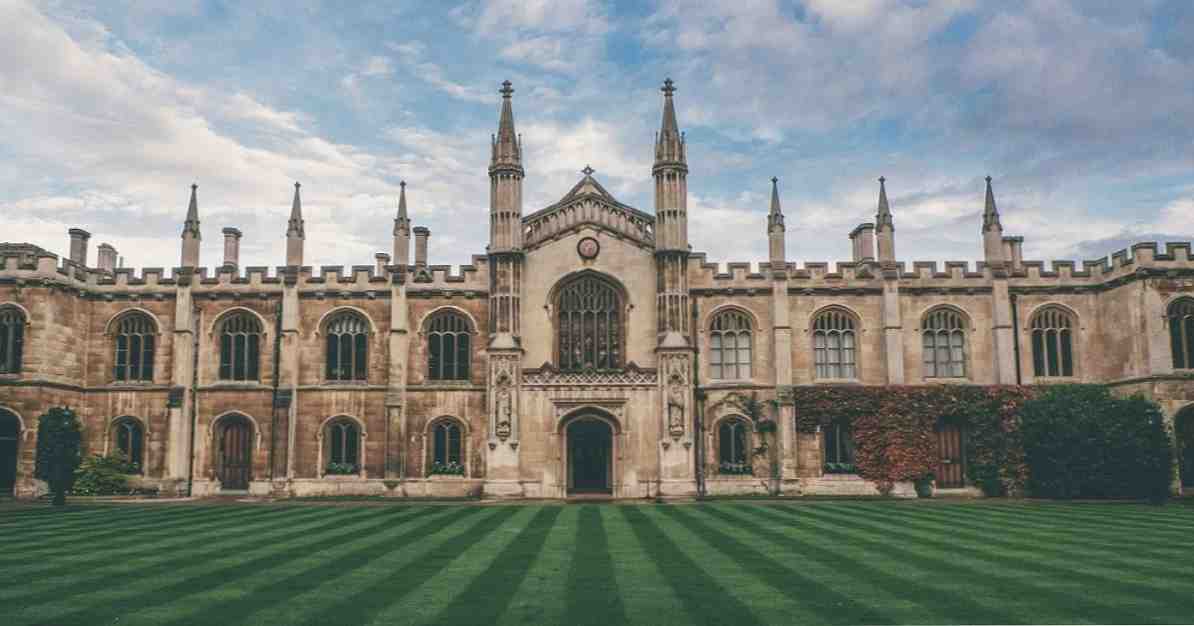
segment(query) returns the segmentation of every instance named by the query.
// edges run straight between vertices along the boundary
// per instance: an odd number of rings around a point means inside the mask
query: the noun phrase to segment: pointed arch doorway
[[[591,416],[583,416],[573,420],[566,426],[567,476],[568,494],[612,494],[614,470],[613,428],[607,421]]]
[[[0,495],[11,495],[14,491],[17,474],[17,466],[21,428],[21,424],[17,416],[4,409],[0,408]]]
[[[252,476],[253,426],[247,418],[238,414],[230,414],[220,418],[216,431],[216,450],[215,469],[222,489],[232,491],[247,490]]]

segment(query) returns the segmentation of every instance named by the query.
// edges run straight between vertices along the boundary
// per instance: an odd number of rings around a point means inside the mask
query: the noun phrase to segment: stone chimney
[[[114,247],[107,243],[101,243],[97,249],[97,267],[101,270],[111,273],[116,269],[118,253]]]
[[[1023,267],[1022,248],[1024,238],[1021,236],[1006,236],[1002,238],[1004,246],[1004,257],[1006,261],[1010,263],[1013,269],[1018,270]]]
[[[874,243],[875,223],[864,223],[859,225],[853,230],[849,236],[852,243],[853,259],[855,263],[874,261]]]
[[[427,265],[428,241],[430,234],[430,229],[420,226],[413,229],[415,236],[415,266],[420,267],[424,267]]]
[[[375,259],[376,263],[375,268],[375,275],[384,277],[386,274],[386,268],[390,263],[391,258],[389,254],[380,252],[375,254]]]
[[[69,257],[71,261],[81,266],[86,266],[87,262],[88,246],[88,242],[91,236],[87,231],[79,228],[72,228],[67,231],[70,237],[70,253]]]
[[[222,230],[224,237],[224,257],[223,266],[235,269],[239,267],[239,243],[243,233],[238,229],[234,227],[226,227]]]

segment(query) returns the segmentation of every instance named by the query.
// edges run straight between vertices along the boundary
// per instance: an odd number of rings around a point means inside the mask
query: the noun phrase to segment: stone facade
[[[523,214],[521,152],[507,83],[491,160],[491,240],[487,252],[461,268],[428,264],[429,231],[415,227],[415,259],[409,259],[411,229],[404,184],[394,228],[393,257],[350,268],[301,266],[304,237],[298,185],[287,232],[288,266],[238,267],[239,230],[225,229],[225,262],[214,269],[200,267],[198,190],[192,188],[183,231],[181,268],[138,270],[87,265],[87,238],[73,235],[69,260],[27,244],[0,244],[0,319],[19,319],[22,347],[18,367],[0,371],[0,419],[14,423],[15,454],[15,492],[30,497],[43,488],[32,476],[37,416],[56,404],[70,406],[83,417],[88,451],[102,453],[131,445],[113,426],[120,418],[137,423],[144,482],[170,493],[349,494],[563,498],[583,490],[623,498],[764,492],[870,494],[876,487],[847,473],[826,474],[826,435],[795,432],[791,386],[825,384],[1040,384],[1061,381],[1103,382],[1151,397],[1180,420],[1194,400],[1194,368],[1174,356],[1172,309],[1194,293],[1194,263],[1189,244],[1139,244],[1104,259],[1081,263],[1024,261],[1018,237],[1004,237],[989,180],[982,228],[983,260],[975,264],[896,261],[893,217],[882,184],[875,223],[862,224],[851,236],[854,258],[849,262],[796,264],[786,260],[784,219],[775,187],[766,224],[770,259],[758,266],[730,262],[724,272],[688,243],[686,150],[667,81],[655,163],[656,205],[652,214],[618,202],[588,170],[566,196],[548,208]],[[734,421],[749,422],[733,398],[753,394],[774,403],[776,473],[755,451],[760,435],[749,426],[732,442]],[[130,362],[120,323],[134,314],[152,322],[152,365],[135,381],[116,373]],[[228,321],[236,317],[255,327],[252,375],[236,376]],[[344,340],[334,321],[347,314],[360,333]],[[1042,311],[1059,311],[1062,328],[1044,329]],[[929,319],[949,319],[949,328],[931,329]]]

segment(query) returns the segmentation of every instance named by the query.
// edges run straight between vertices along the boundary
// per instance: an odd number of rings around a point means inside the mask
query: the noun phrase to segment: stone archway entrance
[[[1174,422],[1180,474],[1180,479],[1183,490],[1194,490],[1194,406],[1183,409],[1176,416]]]
[[[244,490],[248,489],[251,478],[253,443],[253,426],[246,417],[239,415],[227,415],[217,424],[216,437],[216,473],[223,490]]]
[[[567,480],[569,494],[613,494],[613,428],[603,420],[591,417],[583,417],[570,422],[566,428],[567,446]]]
[[[0,409],[0,495],[11,495],[15,487],[19,446],[21,431],[20,420],[8,410]]]

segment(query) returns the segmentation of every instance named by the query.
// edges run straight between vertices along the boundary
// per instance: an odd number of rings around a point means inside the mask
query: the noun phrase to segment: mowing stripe
[[[822,582],[820,578],[811,576],[784,561],[799,562],[803,555],[790,549],[785,538],[783,542],[762,541],[763,534],[748,526],[726,523],[722,518],[709,518],[706,511],[695,512],[693,507],[663,507],[662,511],[694,533],[706,539],[712,547],[727,557],[738,560],[742,568],[752,573],[756,583],[764,584],[785,599],[794,597],[798,602],[792,613],[784,616],[776,622],[805,623],[845,622],[873,624],[888,623],[893,619],[864,600],[847,595]],[[773,553],[769,557],[765,550]]]
[[[782,518],[753,516],[738,508],[711,507],[703,512],[727,525],[740,527],[779,546],[791,546],[794,560],[802,564],[813,562],[824,568],[837,572],[848,581],[843,587],[858,597],[867,598],[877,605],[883,616],[880,621],[888,623],[942,623],[959,622],[962,615],[979,623],[1020,623],[1032,621],[1008,612],[1002,605],[982,602],[982,596],[974,593],[977,584],[965,579],[953,581],[960,589],[942,589],[938,580],[939,564],[888,551],[886,545],[876,541],[840,541],[840,537],[793,526]],[[779,522],[776,526],[764,525],[764,521]],[[870,623],[868,619],[854,622]]]
[[[246,545],[241,551],[199,560],[194,568],[183,566],[187,558],[167,569],[165,564],[152,568],[154,576],[139,578],[140,586],[126,586],[114,591],[87,592],[94,600],[79,610],[46,622],[50,624],[80,623],[89,624],[120,619],[126,621],[137,611],[167,605],[248,576],[254,576],[272,567],[283,565],[300,557],[303,549],[318,549],[336,545],[360,533],[367,533],[384,528],[398,519],[416,517],[426,514],[428,510],[416,510],[405,515],[396,515],[390,511],[365,509],[358,520],[346,522],[343,516],[326,522],[314,528],[284,533],[283,539],[303,539],[286,546],[294,551],[282,552],[283,545],[263,542],[269,535],[245,538]]]
[[[328,624],[362,624],[371,623],[388,608],[402,602],[410,593],[423,588],[430,579],[449,566],[468,550],[490,536],[517,514],[527,514],[531,507],[508,506],[491,509],[461,532],[436,542],[426,541],[414,550],[396,553],[397,546],[367,560],[371,561],[379,556],[391,558],[376,565],[377,574],[367,577],[373,583],[365,587],[352,586],[353,592],[331,605],[324,605],[316,612],[309,612],[302,618],[290,623],[326,626]],[[323,596],[317,593],[311,599],[321,603]],[[365,564],[348,563],[355,568]],[[387,619],[379,623],[390,623]]]
[[[56,578],[111,565],[126,564],[142,556],[149,556],[156,561],[163,554],[174,554],[174,546],[203,545],[197,542],[210,538],[226,541],[243,535],[225,535],[233,528],[241,534],[284,519],[289,525],[317,515],[312,513],[283,517],[278,510],[258,510],[249,515],[200,526],[196,532],[181,533],[173,529],[168,531],[139,533],[130,530],[123,541],[96,542],[99,548],[90,548],[80,552],[77,548],[71,555],[86,555],[81,559],[69,558],[65,560],[40,555],[37,561],[29,561],[25,567],[5,568],[14,577],[41,577]]]
[[[982,547],[941,539],[924,532],[910,532],[900,527],[863,522],[847,516],[830,514],[811,508],[799,512],[787,507],[776,507],[776,511],[768,511],[768,515],[799,518],[800,522],[815,527],[817,532],[839,536],[842,541],[879,543],[887,552],[906,559],[924,561],[926,565],[936,562],[942,568],[958,568],[961,575],[972,578],[981,577],[1006,589],[1018,589],[1017,597],[1038,599],[1044,596],[1052,596],[1054,606],[1069,606],[1071,611],[1080,603],[1076,609],[1082,618],[1098,622],[1141,623],[1142,616],[1119,601],[1108,601],[1096,591],[1075,583],[1080,578],[1099,583],[1112,582],[1104,578],[1087,575],[1077,570],[1053,565],[1046,559],[1036,559],[1007,555]],[[887,543],[876,542],[874,538],[876,531],[915,546],[916,552],[891,542]],[[1066,621],[1061,615],[1045,617],[1037,615],[1033,622],[1049,622]],[[1042,578],[1039,574],[1049,569],[1056,575]],[[973,565],[962,565],[965,560],[973,561]],[[927,556],[924,552],[937,553],[936,557]],[[1026,584],[1025,580],[1035,580],[1035,584]],[[992,540],[984,537],[984,545]]]
[[[493,623],[512,625],[517,624],[552,624],[575,623],[566,605],[573,566],[578,564],[573,555],[582,551],[582,544],[577,541],[580,507],[566,505],[561,511],[547,534],[542,549],[533,560],[523,581],[515,591],[510,605],[504,613],[497,616]],[[612,616],[607,606],[604,610],[609,619],[603,620],[606,626],[617,624],[625,619]],[[589,562],[575,569],[588,571],[600,568],[593,562]],[[607,575],[611,582],[613,577],[611,569]],[[601,550],[607,561],[609,552]]]
[[[603,624],[625,624],[628,620],[609,548],[609,540],[603,519],[601,506],[590,505],[577,506],[573,510],[579,510],[574,539],[571,547],[575,552],[572,556],[567,573],[565,594],[566,608],[566,621],[576,625]]]
[[[620,511],[625,505],[610,506],[594,505],[584,505],[598,512],[609,558],[609,565],[614,573],[615,588],[619,591],[619,600],[628,619],[639,616],[657,621],[653,626],[686,623],[686,614],[684,604],[674,591],[661,570],[662,564],[656,561],[636,537],[628,520]],[[591,606],[575,595],[572,608],[582,611]],[[593,541],[593,536],[586,536],[584,541]],[[585,565],[577,560],[577,568]],[[587,620],[596,619],[588,616]]]
[[[1128,505],[1108,505],[1108,509],[1101,510],[1097,517],[1091,515],[1092,511],[1077,507],[1048,503],[1012,505],[990,505],[983,507],[989,516],[1013,523],[1031,525],[1043,528],[1052,528],[1062,523],[1071,528],[1097,532],[1105,529],[1108,516],[1121,520],[1120,526],[1140,532],[1157,533],[1173,535],[1182,531],[1173,527],[1174,520],[1145,520],[1134,517],[1121,517],[1127,510],[1115,510],[1116,507],[1124,507]],[[1024,514],[1029,511],[1031,515]]]
[[[268,623],[266,619],[249,617],[278,607],[295,615],[278,623],[293,623],[307,611],[301,600],[328,597],[311,591],[326,585],[333,587],[332,597],[339,595],[335,586],[342,578],[357,576],[359,566],[384,555],[386,547],[407,544],[422,540],[435,533],[453,528],[458,520],[475,514],[452,506],[437,511],[428,506],[408,516],[385,519],[329,537],[314,544],[307,542],[275,547],[274,553],[255,560],[263,563],[247,562],[236,567],[237,575],[230,579],[215,579],[186,603],[200,606],[199,610],[179,616],[176,607],[160,606],[139,615],[148,624],[207,624],[219,622],[227,614],[251,623]],[[180,587],[188,585],[186,580],[179,582]],[[270,576],[275,570],[280,576]]]
[[[549,534],[562,510],[560,506],[542,507],[531,521],[507,542],[503,548],[485,564],[487,555],[478,555],[477,559],[472,558],[479,546],[458,558],[459,565],[424,583],[423,588],[434,588],[439,584],[450,590],[459,590],[460,586],[451,583],[471,575],[471,581],[463,590],[455,591],[450,604],[435,614],[431,623],[451,625],[471,622],[489,624],[496,622],[508,609],[537,556],[543,548]],[[417,608],[419,614],[430,614],[436,603],[423,594]],[[397,615],[388,620],[383,612],[376,621],[391,623],[405,616]],[[485,545],[485,550],[492,551],[497,545]],[[446,577],[450,579],[441,582],[437,579]],[[483,571],[475,572],[483,566]]]
[[[640,544],[659,566],[665,581],[683,604],[690,623],[711,624],[733,623],[738,624],[758,624],[762,623],[752,610],[733,595],[714,578],[707,573],[693,560],[637,506],[622,506],[621,513],[629,523]],[[728,621],[722,618],[729,615]]]
[[[216,517],[236,514],[242,509],[229,507],[227,511],[220,511],[209,508],[190,509],[184,514],[166,514],[162,511],[133,516],[109,517],[101,513],[83,523],[50,527],[40,526],[31,532],[11,535],[3,543],[17,542],[22,545],[55,547],[75,540],[78,533],[90,533],[98,530],[116,527],[127,530],[130,525],[152,523],[156,526],[176,527],[185,525],[209,516]],[[119,536],[112,532],[106,536]]]

